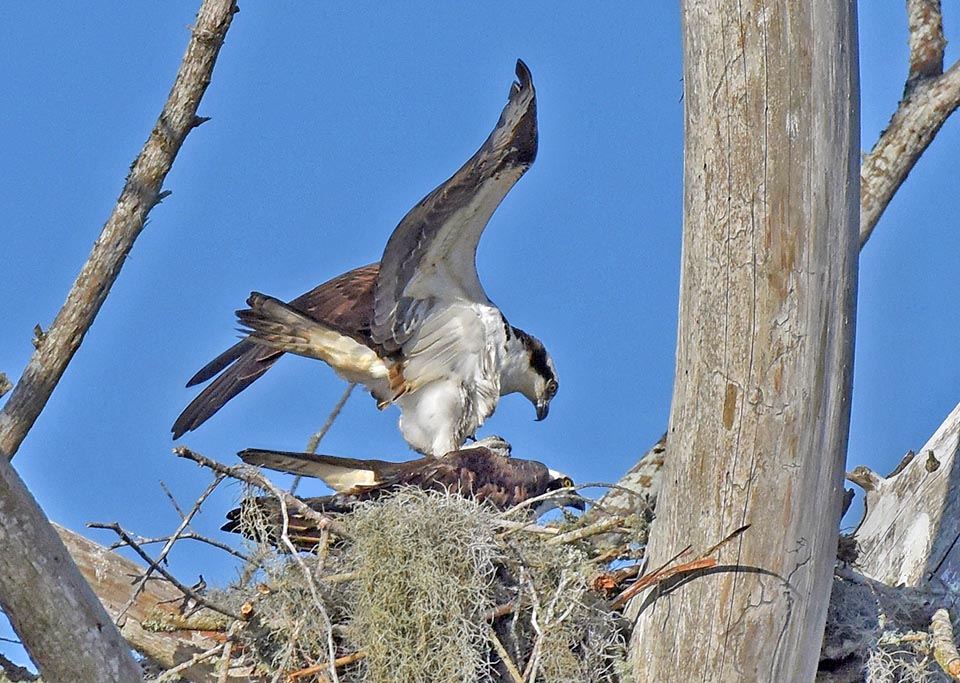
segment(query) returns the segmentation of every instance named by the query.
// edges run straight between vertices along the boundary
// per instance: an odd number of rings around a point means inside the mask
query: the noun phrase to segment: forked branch
[[[907,0],[909,26],[910,64],[903,97],[887,128],[882,134],[869,154],[865,155],[861,167],[861,200],[860,243],[862,247],[870,237],[880,217],[907,176],[947,119],[960,105],[960,60],[944,73],[943,66],[945,39],[942,26],[940,0]]]

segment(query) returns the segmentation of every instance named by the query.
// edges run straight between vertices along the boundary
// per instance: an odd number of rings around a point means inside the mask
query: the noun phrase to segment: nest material
[[[315,667],[317,680],[333,680],[326,662],[356,658],[337,670],[339,682],[350,683],[516,682],[619,682],[626,649],[621,620],[590,587],[590,579],[601,569],[590,562],[593,552],[587,543],[551,544],[548,536],[504,530],[497,511],[455,495],[406,488],[386,499],[360,506],[337,520],[350,538],[322,545],[316,555],[281,553],[261,544],[262,583],[251,581],[241,590],[255,605],[256,620],[241,635],[245,651],[264,674],[280,677]],[[243,520],[255,538],[268,538],[263,520],[252,514]]]

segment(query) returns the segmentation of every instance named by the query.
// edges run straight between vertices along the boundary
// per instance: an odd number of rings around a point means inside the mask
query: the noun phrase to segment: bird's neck
[[[522,341],[514,332],[512,328],[507,325],[507,336],[505,346],[505,350],[500,380],[500,394],[505,395],[522,390],[522,385],[525,379],[526,372],[529,368],[529,353]]]

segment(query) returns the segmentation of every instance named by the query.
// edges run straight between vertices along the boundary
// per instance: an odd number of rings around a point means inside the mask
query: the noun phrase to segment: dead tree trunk
[[[632,609],[640,614],[631,645],[633,669],[639,681],[812,681],[816,672],[835,556],[850,405],[858,244],[859,134],[855,3],[850,0],[791,3],[684,0],[685,204],[681,296],[676,375],[663,486],[649,550],[650,566],[657,567],[688,545],[703,551],[744,523],[752,527],[719,552],[720,566],[699,576],[659,586],[659,593],[640,597]]]
[[[861,465],[847,477],[866,491],[866,512],[854,535],[858,546],[857,568],[866,576],[889,585],[957,590],[960,583],[960,461],[960,405],[958,405],[913,459],[903,464],[895,473],[883,478]]]

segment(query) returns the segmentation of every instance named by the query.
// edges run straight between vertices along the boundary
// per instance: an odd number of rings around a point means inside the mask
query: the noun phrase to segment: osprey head
[[[535,509],[535,513],[538,517],[551,509],[563,507],[573,508],[583,512],[585,508],[585,500],[573,490],[574,482],[569,476],[552,469],[547,469],[551,478],[547,486],[547,492],[556,491],[563,489],[572,489],[568,492],[553,496],[542,503]]]
[[[552,359],[543,344],[539,340],[512,325],[509,329],[512,334],[508,339],[507,348],[507,359],[501,381],[501,395],[518,391],[534,404],[538,421],[545,419],[548,415],[550,402],[558,391],[558,378]]]

